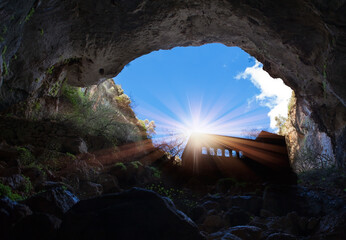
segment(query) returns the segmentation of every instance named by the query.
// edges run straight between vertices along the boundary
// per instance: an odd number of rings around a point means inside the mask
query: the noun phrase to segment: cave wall
[[[230,0],[135,0],[131,1],[119,0],[98,1],[88,0],[74,0],[70,1],[56,0],[0,0],[1,37],[0,42],[1,58],[0,91],[1,95],[0,110],[5,110],[20,102],[43,97],[50,94],[52,86],[59,81],[66,80],[71,84],[78,86],[86,86],[99,83],[118,74],[126,64],[138,57],[159,49],[170,49],[176,46],[197,46],[209,43],[219,42],[229,46],[238,46],[262,62],[266,71],[273,77],[279,77],[295,91],[299,104],[311,111],[310,117],[320,131],[325,133],[330,137],[339,167],[345,165],[345,107],[346,91],[344,80],[346,73],[346,5],[345,0],[336,1],[322,0],[284,0],[280,1],[260,0],[246,0],[242,1]]]
[[[317,124],[313,120],[311,116],[312,112],[306,107],[306,104],[297,101],[297,99],[293,96],[290,104],[287,121],[285,122],[284,131],[290,162],[296,172],[303,172],[315,168],[324,168],[336,165],[334,149],[331,138],[324,132],[320,130]]]

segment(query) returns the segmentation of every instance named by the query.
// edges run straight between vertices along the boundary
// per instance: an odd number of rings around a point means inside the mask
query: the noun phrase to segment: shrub
[[[47,74],[52,74],[54,69],[54,66],[50,66],[52,67],[49,67],[46,71]]]
[[[115,167],[119,167],[122,171],[126,171],[127,169],[127,167],[123,164],[125,163],[119,162],[118,162],[114,164]]]
[[[0,184],[0,197],[8,197],[10,199],[14,201],[19,201],[23,199],[20,195],[17,194],[12,192],[12,189],[8,186],[1,183]]]
[[[150,168],[152,171],[152,176],[156,178],[160,178],[161,176],[161,171],[159,170],[155,167],[150,167]]]
[[[115,145],[119,145],[128,142],[137,142],[142,140],[138,126],[131,121],[118,109],[114,105],[113,107],[101,104],[98,104],[79,88],[71,87],[64,83],[62,90],[62,96],[68,100],[72,105],[72,110],[57,117],[64,121],[67,121],[75,127],[85,133],[86,135],[103,136]]]
[[[302,146],[297,155],[295,156],[293,166],[294,170],[298,173],[300,173],[315,169],[322,169],[335,166],[334,165],[334,159],[332,159],[329,155],[317,152],[307,146]],[[304,139],[304,143],[305,145],[306,138]]]
[[[70,103],[75,107],[78,107],[86,101],[86,99],[83,93],[80,88],[73,87],[68,85],[69,84],[64,83],[62,87],[62,95],[66,98],[67,98]]]
[[[138,170],[139,166],[143,166],[144,165],[140,162],[138,161],[134,161],[130,163],[136,170],[137,168]]]
[[[23,175],[21,176],[23,177],[25,181],[24,186],[24,190],[23,188],[24,193],[28,194],[29,193],[33,190],[33,187],[29,177],[27,177]]]
[[[17,150],[19,154],[19,159],[21,163],[21,164],[25,165],[29,165],[35,161],[35,157],[32,154],[27,148],[21,147],[17,147]]]

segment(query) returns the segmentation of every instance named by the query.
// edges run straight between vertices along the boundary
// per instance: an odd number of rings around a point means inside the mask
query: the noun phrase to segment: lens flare
[[[266,114],[255,109],[249,109],[247,103],[240,103],[237,99],[233,99],[232,96],[222,95],[217,99],[212,99],[204,100],[203,95],[197,96],[187,96],[186,101],[169,96],[166,99],[158,100],[160,108],[156,108],[151,105],[138,107],[137,111],[140,115],[155,121],[156,127],[156,134],[152,140],[157,143],[164,141],[168,141],[173,138],[181,138],[187,141],[191,134],[204,133],[233,136],[240,136],[245,129],[259,128],[268,124],[268,118]]]

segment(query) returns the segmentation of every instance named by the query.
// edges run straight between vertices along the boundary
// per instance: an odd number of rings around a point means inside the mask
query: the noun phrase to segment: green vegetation
[[[34,163],[29,164],[28,167],[36,168],[37,170],[41,172],[45,175],[46,174],[44,170],[44,165],[40,164],[42,163],[32,162]]]
[[[59,152],[61,148],[61,143],[58,142],[54,140],[52,140],[46,144],[46,147],[41,155],[40,155],[35,163],[35,165],[39,166],[43,166],[40,164],[42,164],[50,170],[52,170],[54,171],[60,168],[60,165],[58,159],[64,157],[68,156],[67,155],[60,152]]]
[[[3,72],[3,76],[7,76],[9,74],[8,67],[5,61],[3,61],[3,70],[4,68]]]
[[[4,58],[5,53],[6,55],[7,49],[7,45],[5,45],[2,51],[2,55]]]
[[[12,60],[17,60],[17,58],[18,58],[16,54],[14,54],[12,58]]]
[[[288,112],[289,114],[296,101],[295,96],[294,90],[293,92],[292,90],[292,94],[288,104]]]
[[[0,34],[0,43],[4,41],[4,39]]]
[[[97,99],[92,99],[85,91],[80,88],[70,86],[65,83],[62,87],[61,92],[62,97],[68,101],[71,105],[71,110],[57,116],[60,120],[69,122],[71,124],[76,128],[82,130],[87,135],[103,136],[111,142],[113,146],[120,145],[129,141],[136,142],[142,140],[142,137],[133,111],[130,106],[121,108],[118,106],[111,106],[104,104],[97,103]],[[126,104],[130,104],[128,100]]]
[[[26,194],[30,193],[33,189],[32,182],[31,184],[30,178],[27,177],[23,175],[21,176],[23,177],[25,181],[24,185],[24,189],[23,190],[25,194]]]
[[[66,58],[68,59],[63,60],[63,56],[60,56],[59,59],[59,63],[61,64],[65,64],[63,65],[71,63],[78,62],[82,59],[80,58],[75,58],[77,57],[70,58]]]
[[[152,176],[156,178],[160,178],[161,176],[161,171],[159,170],[155,167],[150,167],[150,168],[152,171]]]
[[[58,95],[61,88],[61,87],[63,80],[60,80],[59,82],[59,80],[53,84],[50,88],[48,94],[48,95],[53,97],[57,97],[57,95]]]
[[[40,35],[43,36],[44,35],[44,31],[43,28],[40,28]]]
[[[161,182],[157,183],[154,183],[147,186],[145,188],[156,192],[162,196],[170,198],[178,208],[184,211],[189,211],[187,210],[191,209],[197,205],[196,197],[192,195],[191,195],[187,192],[180,189],[166,186]]]
[[[46,71],[47,74],[52,74],[54,69],[54,66],[50,66],[52,67],[49,67]]]
[[[68,152],[65,154],[73,160],[76,160],[76,156],[75,155]]]
[[[326,99],[326,89],[327,85],[326,80],[323,80],[322,85],[323,85],[323,89],[324,99]]]
[[[5,34],[7,33],[8,29],[6,25],[3,25],[2,33]]]
[[[38,112],[41,108],[42,107],[40,102],[38,101],[34,103],[33,107],[33,111]]]
[[[35,157],[32,154],[27,148],[21,147],[17,147],[17,150],[19,154],[19,159],[22,165],[28,165],[34,162],[35,161]]]
[[[79,104],[83,104],[89,100],[87,98],[81,90],[80,88],[76,88],[68,85],[67,84],[63,84],[62,89],[62,93],[63,97],[67,98],[68,101],[72,104],[74,108],[77,108],[81,105]]]
[[[143,166],[144,165],[140,162],[138,161],[134,161],[130,163],[136,170],[137,168],[138,170],[139,166]]]
[[[147,133],[148,135],[148,137],[152,137],[156,132],[155,131],[156,126],[154,121],[150,121],[147,119],[143,120],[138,120],[140,126],[142,130],[143,131]]]
[[[5,45],[2,51],[2,54],[1,54],[3,62],[2,64],[3,66],[3,76],[7,76],[9,72],[8,70],[8,66],[5,60],[5,55],[7,51],[7,45]]]
[[[35,11],[34,7],[33,9],[32,7],[31,9],[27,15],[24,20],[24,22],[28,22],[33,15]]]
[[[127,168],[124,163],[120,162],[118,162],[114,164],[114,166],[119,168],[123,171],[126,171],[127,169]]]
[[[14,201],[19,201],[23,199],[19,194],[15,193],[13,193],[11,188],[8,186],[1,183],[0,184],[0,198],[4,197],[8,197],[10,199]]]

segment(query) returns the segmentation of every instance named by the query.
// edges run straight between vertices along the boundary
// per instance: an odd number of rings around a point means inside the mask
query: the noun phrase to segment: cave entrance
[[[213,43],[197,47],[178,47],[171,50],[160,50],[138,58],[128,64],[118,76],[114,78],[115,83],[121,85],[126,94],[130,95],[138,119],[147,119],[155,122],[156,132],[153,136],[153,141],[157,143],[173,141],[175,146],[181,142],[175,138],[185,140],[194,132],[252,138],[262,130],[277,132],[280,126],[287,117],[289,103],[292,93],[292,89],[285,85],[281,79],[274,79],[263,69],[262,64],[253,57],[238,47],[228,47],[222,44]]]

